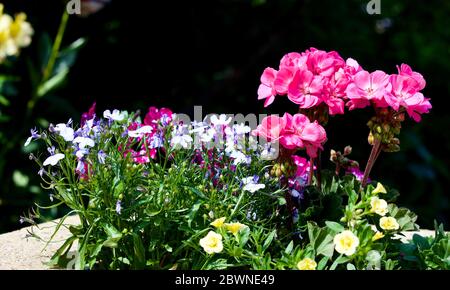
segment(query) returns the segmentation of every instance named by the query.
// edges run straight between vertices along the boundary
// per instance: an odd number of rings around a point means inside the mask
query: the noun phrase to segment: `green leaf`
[[[71,44],[71,45],[64,49],[59,52],[58,57],[55,63],[54,73],[57,74],[64,70],[68,69],[73,66],[75,62],[80,49],[86,44],[86,39],[82,38],[80,38]]]
[[[341,255],[333,262],[333,263],[330,268],[330,270],[335,270],[338,265],[341,264],[348,262],[350,259],[348,257]]]
[[[0,96],[0,105],[7,106],[11,105],[10,104],[10,102],[5,96],[1,95]]]
[[[428,242],[427,238],[424,237],[418,234],[414,234],[412,239],[414,243],[419,249],[420,250],[424,250],[430,248],[430,246]]]
[[[340,224],[335,222],[329,221],[324,222],[326,223],[327,227],[334,231],[335,232],[339,233],[345,230],[344,226],[343,226]]]
[[[103,227],[108,237],[108,238],[103,244],[103,246],[112,248],[116,248],[118,246],[118,242],[122,237],[122,233],[117,230],[114,226],[109,224],[104,224]]]
[[[52,77],[47,81],[42,84],[38,87],[37,94],[40,98],[41,97],[56,89],[63,84],[69,72],[69,68],[66,68],[62,70],[57,74]]]
[[[188,226],[191,227],[191,225],[198,211],[199,210],[202,203],[200,202],[196,202],[198,203],[194,204],[189,214],[188,215]]]
[[[348,263],[346,267],[347,267],[347,270],[356,270],[356,268],[352,263]]]
[[[294,244],[292,240],[288,245],[286,249],[285,250],[285,254],[290,254],[292,252]]]
[[[136,269],[141,269],[145,266],[146,262],[145,255],[145,249],[141,238],[138,233],[133,233],[133,244],[134,252],[133,267]]]
[[[28,186],[29,182],[29,177],[25,175],[21,172],[17,170],[15,170],[12,177],[13,181],[17,187],[19,187],[24,188]]]
[[[317,269],[320,270],[324,270],[327,263],[330,258],[326,256],[325,256],[318,262]]]
[[[310,244],[311,244],[315,251],[315,255],[323,255],[330,258],[332,257],[334,250],[333,235],[329,234],[326,228],[322,228],[318,227],[315,223],[308,222],[308,235],[310,240]]]
[[[270,232],[270,233],[264,242],[262,246],[264,252],[269,247],[273,240],[276,234],[276,229]]]
[[[241,247],[244,247],[247,242],[248,242],[250,235],[251,232],[249,227],[244,227],[243,229],[239,231],[239,236],[238,234],[239,239],[239,243]]]

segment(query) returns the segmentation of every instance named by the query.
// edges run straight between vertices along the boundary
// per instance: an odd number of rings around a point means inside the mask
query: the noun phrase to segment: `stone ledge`
[[[30,231],[32,227],[26,227],[16,231],[0,235],[0,270],[46,270],[51,268],[45,265],[50,259],[56,250],[63,244],[65,240],[70,234],[66,226],[80,223],[78,216],[69,216],[64,222],[65,227],[62,226],[50,244],[44,250],[45,242],[33,237],[29,237],[28,231]],[[44,240],[48,240],[52,235],[59,220],[56,220],[33,227],[33,232]],[[72,250],[76,249],[76,245],[72,245]]]
[[[46,264],[57,249],[63,244],[65,240],[70,234],[66,226],[78,224],[79,220],[77,216],[69,216],[64,223],[65,227],[61,227],[51,243],[44,250],[45,242],[28,236],[28,232],[32,227],[27,227],[16,231],[0,235],[0,270],[45,270],[52,269]],[[37,227],[33,227],[33,232],[44,240],[48,240],[52,234],[59,220],[53,221],[41,224]],[[402,240],[411,239],[414,234],[418,233],[423,236],[434,236],[434,231],[428,230],[421,230],[418,232],[405,232]],[[75,251],[77,246],[75,242],[70,251]]]

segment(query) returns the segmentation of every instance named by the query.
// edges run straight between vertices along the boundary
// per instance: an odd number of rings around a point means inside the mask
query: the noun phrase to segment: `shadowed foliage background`
[[[65,4],[64,1],[37,1],[15,0],[3,2],[9,14],[25,11],[36,32],[32,45],[24,51],[12,70],[20,77],[20,86],[6,111],[14,118],[13,126],[1,124],[1,131],[4,136],[22,135],[19,144],[4,157],[3,173],[0,177],[0,233],[19,227],[18,218],[36,202],[48,203],[48,192],[38,189],[37,168],[22,147],[30,127],[48,122],[65,122],[70,116],[78,123],[80,115],[96,100],[99,113],[108,108],[144,111],[151,105],[171,107],[175,112],[192,114],[194,105],[202,105],[204,113],[270,113],[296,112],[296,107],[284,98],[278,98],[267,112],[256,98],[260,75],[266,66],[277,67],[280,59],[287,52],[304,50],[310,47],[338,51],[343,58],[353,57],[367,70],[381,69],[388,73],[396,72],[395,65],[405,63],[423,74],[428,83],[423,93],[432,100],[433,108],[421,123],[405,122],[401,135],[401,152],[392,154],[383,153],[375,165],[372,177],[398,189],[401,194],[398,204],[408,207],[419,215],[419,224],[430,229],[435,218],[449,228],[450,198],[448,188],[450,184],[450,137],[449,133],[450,117],[445,106],[450,90],[448,75],[450,68],[450,1],[381,0],[381,15],[368,15],[365,9],[368,1],[221,0],[211,1],[126,1],[114,0],[98,13],[85,18],[71,15],[63,42],[69,44],[80,37],[86,37],[87,43],[81,50],[64,86],[40,101],[28,124],[20,122],[29,97],[29,60],[39,58],[40,39],[47,33],[52,39],[56,33]],[[353,156],[363,167],[370,151],[367,141],[368,129],[365,124],[372,112],[368,109],[349,113],[331,119],[327,128],[329,140],[324,150],[327,158],[331,143],[335,149],[342,150],[345,145],[353,145]],[[25,185],[13,178],[14,172],[19,172],[28,179]],[[47,212],[48,218],[58,216],[57,212]],[[333,166],[324,157],[324,167]]]

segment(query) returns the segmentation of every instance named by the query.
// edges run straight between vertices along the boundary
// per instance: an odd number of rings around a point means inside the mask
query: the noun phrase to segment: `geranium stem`
[[[314,172],[314,160],[315,160],[314,158],[310,158],[310,169],[309,174],[307,186],[308,184],[308,186],[312,184]]]
[[[364,188],[367,184],[367,180],[368,182],[369,175],[373,166],[381,151],[381,140],[375,138],[374,144],[371,151],[364,173],[364,175],[362,181],[362,185]]]
[[[317,165],[317,173],[316,171],[317,185],[318,189],[321,190],[321,150],[318,150]]]

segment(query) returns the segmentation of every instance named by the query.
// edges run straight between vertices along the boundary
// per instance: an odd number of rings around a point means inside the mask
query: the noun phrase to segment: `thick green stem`
[[[59,54],[62,42],[66,29],[69,17],[69,15],[65,8],[64,10],[58,30],[55,40],[52,47],[52,50],[41,80],[40,85],[38,85],[33,93],[32,98],[28,101],[27,106],[27,116],[30,116],[38,100],[41,96],[38,93],[39,87],[51,78],[57,58]]]

